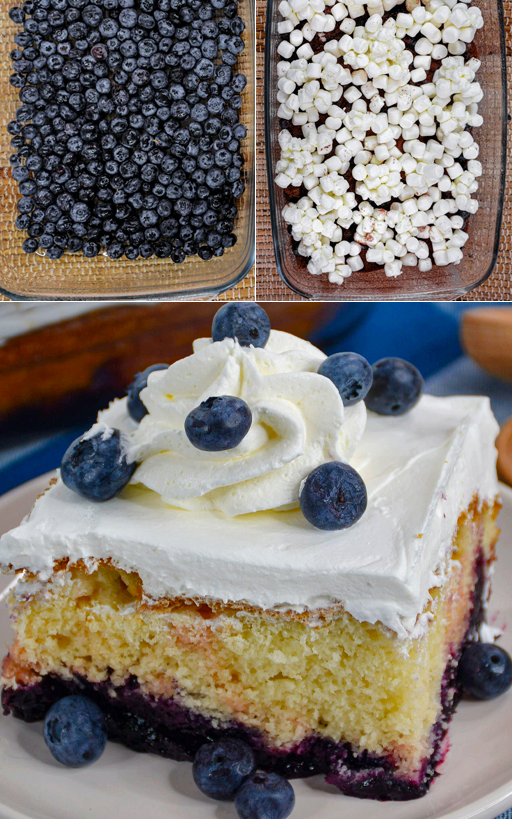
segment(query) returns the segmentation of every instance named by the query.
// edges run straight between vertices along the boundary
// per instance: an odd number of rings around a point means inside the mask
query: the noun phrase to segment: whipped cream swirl
[[[326,356],[312,345],[285,332],[273,331],[265,348],[242,347],[233,339],[214,342],[208,338],[194,341],[194,354],[173,364],[166,370],[152,373],[140,397],[149,411],[132,436],[131,456],[140,463],[131,481],[159,493],[164,502],[183,509],[220,511],[230,517],[259,511],[289,509],[298,505],[301,483],[312,469],[330,460],[349,460],[362,437],[366,422],[366,410],[363,402],[345,409],[339,393],[331,381],[316,371]],[[184,430],[185,418],[191,410],[210,396],[235,395],[246,401],[252,412],[253,422],[248,434],[237,447],[223,452],[203,452],[189,442]]]

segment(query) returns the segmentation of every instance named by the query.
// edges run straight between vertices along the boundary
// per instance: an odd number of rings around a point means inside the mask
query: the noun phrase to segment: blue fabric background
[[[315,332],[310,339],[328,354],[341,350],[353,350],[363,355],[371,362],[385,356],[398,356],[411,361],[418,367],[426,379],[428,391],[436,395],[457,394],[486,394],[490,396],[495,414],[501,423],[512,414],[512,385],[492,378],[464,355],[459,340],[460,317],[463,310],[474,309],[476,305],[419,303],[401,304],[345,304],[339,306],[335,318]],[[83,430],[79,428],[64,429],[56,434],[41,434],[16,442],[0,451],[0,494],[32,478],[57,467],[67,447]],[[496,819],[512,819],[511,810]]]

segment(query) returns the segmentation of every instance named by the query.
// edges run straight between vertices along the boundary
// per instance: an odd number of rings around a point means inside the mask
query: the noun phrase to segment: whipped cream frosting
[[[104,309],[111,304],[86,303],[82,304],[65,304],[61,302],[56,304],[32,305],[4,303],[0,305],[0,346],[9,339],[55,323],[61,322],[96,310]]]
[[[93,566],[96,559],[108,559],[126,571],[138,572],[146,595],[151,599],[179,596],[246,603],[263,609],[308,611],[314,623],[317,611],[341,603],[357,620],[383,623],[403,639],[418,635],[423,630],[430,589],[445,582],[457,519],[475,497],[493,502],[498,493],[494,442],[498,429],[487,398],[473,397],[435,398],[426,394],[411,412],[396,418],[368,413],[366,428],[350,461],[365,480],[369,499],[367,511],[352,528],[334,533],[314,529],[296,508],[286,511],[266,511],[229,517],[215,508],[191,512],[163,503],[159,493],[138,485],[130,486],[114,500],[99,504],[90,503],[66,488],[60,479],[38,501],[20,526],[0,538],[0,566],[33,571],[43,582],[51,578],[54,562],[63,558]],[[121,399],[103,413],[100,420],[129,432],[137,429]],[[159,379],[151,376],[149,389],[158,404]]]
[[[314,468],[330,460],[349,460],[360,442],[367,421],[364,402],[345,409],[339,392],[331,381],[316,372],[326,356],[310,344],[284,332],[272,331],[265,348],[243,347],[230,337],[215,343],[208,339],[199,339],[194,344],[194,354],[150,375],[147,388],[140,393],[148,412],[133,435],[131,457],[140,463],[131,481],[158,493],[165,502],[175,507],[191,510],[218,510],[230,517],[260,511],[298,507],[301,483]],[[194,447],[185,435],[184,422],[189,412],[209,396],[234,395],[245,400],[252,412],[252,425],[247,435],[237,447],[221,452],[205,452]],[[101,417],[106,424],[115,422],[107,411]]]

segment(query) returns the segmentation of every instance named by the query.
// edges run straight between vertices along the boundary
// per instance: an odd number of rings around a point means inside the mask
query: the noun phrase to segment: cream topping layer
[[[349,460],[361,439],[367,419],[364,402],[345,409],[339,392],[330,380],[316,372],[326,356],[312,345],[284,332],[272,331],[265,348],[243,347],[230,338],[214,343],[209,339],[199,339],[194,344],[194,354],[150,375],[147,388],[140,395],[148,411],[133,435],[130,457],[140,462],[132,481],[153,490],[172,506],[192,510],[215,510],[231,516],[298,506],[301,483],[314,468],[330,460]],[[189,412],[208,397],[224,395],[243,398],[252,412],[252,425],[247,435],[237,447],[221,452],[203,452],[190,443],[184,431],[184,422]],[[100,416],[106,424],[115,425],[108,411]]]
[[[33,331],[52,324],[57,323],[97,310],[104,309],[110,305],[100,305],[91,303],[76,305],[68,305],[61,303],[35,306],[20,304],[6,304],[0,304],[0,345],[4,344],[8,339]]]
[[[422,618],[432,586],[443,584],[458,517],[475,496],[491,501],[498,495],[494,442],[498,429],[487,398],[466,397],[436,398],[426,395],[410,413],[398,418],[379,416],[369,411],[365,432],[351,462],[366,481],[369,499],[367,511],[351,529],[337,532],[314,530],[298,510],[257,513],[229,518],[219,511],[190,512],[166,505],[157,494],[137,486],[129,487],[119,497],[102,504],[89,503],[66,488],[60,480],[38,500],[23,524],[0,538],[0,565],[38,572],[42,581],[51,577],[54,561],[68,557],[71,561],[109,559],[124,570],[138,572],[148,597],[185,596],[225,601],[243,601],[260,608],[311,612],[340,603],[358,620],[383,623],[404,639],[422,632]],[[113,425],[134,428],[127,416],[124,401],[116,401],[102,419]]]

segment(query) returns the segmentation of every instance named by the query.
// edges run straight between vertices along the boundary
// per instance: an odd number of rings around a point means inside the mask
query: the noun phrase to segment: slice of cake
[[[41,719],[52,704],[67,693],[84,693],[97,702],[106,716],[109,736],[131,747],[177,759],[192,759],[201,744],[223,736],[243,738],[255,750],[259,766],[292,777],[322,773],[345,794],[381,799],[411,799],[425,794],[444,753],[447,727],[459,697],[458,662],[464,642],[476,639],[484,617],[497,535],[498,491],[494,442],[498,429],[486,397],[419,398],[421,379],[413,367],[389,358],[370,369],[359,355],[328,359],[310,344],[257,323],[248,336],[229,305],[214,320],[213,339],[195,341],[193,355],[135,380],[128,398],[114,402],[64,458],[62,471],[19,527],[0,538],[0,565],[20,574],[10,602],[16,638],[3,664],[3,710],[25,720]]]

